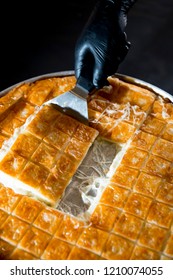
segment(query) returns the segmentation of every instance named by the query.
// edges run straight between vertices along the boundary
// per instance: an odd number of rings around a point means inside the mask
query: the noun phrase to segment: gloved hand
[[[82,32],[80,36],[77,41],[75,48],[75,74],[77,79],[82,76],[88,80],[93,84],[93,87],[99,88],[106,84],[107,84],[107,77],[115,73],[120,63],[124,58],[128,52],[130,46],[130,42],[128,42],[126,36],[125,29],[127,22],[127,14],[129,10],[137,0],[101,0],[97,2],[97,3]]]

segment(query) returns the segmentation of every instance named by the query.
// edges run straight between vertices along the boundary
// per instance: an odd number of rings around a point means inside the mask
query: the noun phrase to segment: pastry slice
[[[0,121],[6,117],[8,115],[9,111],[15,107],[13,106],[18,106],[23,96],[25,91],[27,91],[28,87],[28,85],[23,85],[21,86],[12,90],[6,95],[0,98]]]
[[[61,113],[50,106],[45,106],[41,107],[37,114],[34,114],[29,123],[24,126],[23,127],[18,134],[16,134],[10,139],[6,148],[0,155],[0,180],[5,186],[8,181],[8,186],[16,192],[29,195],[45,202],[49,205],[56,207],[66,187],[72,178],[98,134],[98,131],[81,123],[73,118]]]

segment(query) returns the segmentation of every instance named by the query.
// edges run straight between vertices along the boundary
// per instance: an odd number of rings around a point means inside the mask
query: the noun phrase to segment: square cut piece
[[[91,226],[89,226],[84,229],[77,242],[77,245],[84,248],[92,251],[95,253],[100,254],[108,237],[108,233],[99,229],[95,228]]]
[[[51,238],[51,235],[47,234],[49,233],[43,232],[43,231],[32,226],[32,227],[29,228],[26,233],[21,240],[18,246],[19,248],[24,250],[32,254],[37,257],[40,257],[44,251],[48,244]]]
[[[13,212],[14,215],[25,221],[29,223],[32,223],[38,215],[39,213],[42,209],[44,207],[43,204],[38,201],[24,195],[16,207]]]
[[[27,102],[28,100],[31,104],[40,106],[41,105],[42,105],[52,90],[53,90],[54,84],[52,80],[47,79],[43,80],[44,79],[40,80],[39,80],[32,84],[31,85],[27,93]]]
[[[34,106],[33,106],[25,101],[21,100],[23,101],[21,101],[13,108],[13,112],[14,112],[16,117],[20,120],[22,121],[26,121],[27,118],[33,113],[34,113],[34,108],[35,110]]]
[[[95,120],[93,121],[96,128],[100,133],[100,135],[104,137],[117,143],[126,143],[132,136],[133,135],[136,128],[132,125],[124,121],[120,120],[113,120],[115,119],[102,115],[104,116],[100,116],[95,122]]]
[[[154,146],[154,147],[152,151],[152,153],[159,156],[172,162],[173,160],[173,143],[170,142],[166,140],[162,139],[158,139]]]
[[[0,121],[2,121],[9,113],[14,107],[17,103],[17,105],[21,103],[20,102],[22,97],[22,92],[19,91],[21,90],[16,89],[8,92],[8,94],[3,95],[5,96],[0,97]]]
[[[98,96],[94,96],[96,97],[92,97],[92,98],[88,103],[88,108],[96,111],[102,113],[111,103],[107,100],[105,100],[105,99]]]
[[[128,190],[121,187],[117,185],[112,183],[107,186],[102,195],[100,201],[102,203],[110,206],[119,208],[123,208],[124,205],[126,200],[129,193],[129,191]]]
[[[20,180],[29,186],[34,187],[32,188],[37,188],[37,189],[43,184],[47,177],[49,173],[48,172],[45,168],[39,166],[29,161],[21,173],[19,177]]]
[[[56,161],[57,156],[59,153],[60,152],[56,149],[43,143],[42,143],[38,146],[37,150],[34,153],[31,158],[31,160],[42,165],[46,168],[49,169],[53,166]]]
[[[79,124],[79,122],[73,118],[68,116],[64,114],[60,114],[62,115],[58,116],[57,120],[55,121],[54,126],[55,128],[60,130],[70,136],[75,132]]]
[[[1,189],[0,187],[0,208],[8,213],[11,213],[16,206],[20,200],[22,196],[21,195],[16,193],[10,188],[6,187],[2,187]]]
[[[57,118],[58,120],[58,116],[61,116],[61,113],[57,110],[53,108],[53,107],[49,105],[45,105],[37,114],[37,116],[41,121],[42,122],[46,123],[50,125],[52,125]]]
[[[167,123],[163,132],[161,135],[162,138],[171,142],[173,142],[173,123]]]
[[[69,178],[60,178],[55,177],[52,173],[49,173],[48,177],[42,185],[40,185],[39,190],[40,194],[44,196],[48,199],[48,204],[52,206],[52,207],[56,207],[59,201],[62,196],[64,191],[68,184],[69,180]]]
[[[80,123],[79,124],[73,136],[77,139],[83,142],[84,143],[92,143],[98,135],[98,132],[94,129],[92,127],[86,126]]]
[[[120,236],[114,234],[110,234],[108,239],[105,245],[101,256],[109,260],[128,260],[130,257],[134,246],[133,242]]]
[[[173,184],[166,182],[164,182],[159,190],[159,191],[156,198],[158,198],[156,199],[162,202],[171,205],[169,206],[173,206]]]
[[[29,226],[29,224],[14,216],[9,216],[2,226],[1,229],[1,237],[5,240],[14,245],[16,245],[24,235],[27,230]]]
[[[171,165],[171,163],[165,159],[162,158],[154,155],[150,155],[145,164],[143,167],[143,171],[152,175],[154,175],[162,177],[167,175],[170,167]]]
[[[46,232],[50,234],[54,234],[58,227],[60,223],[63,218],[63,216],[62,212],[58,211],[59,210],[52,209],[48,207],[44,207],[40,213],[38,215],[33,224],[40,229],[45,231]]]
[[[165,100],[160,96],[159,95],[156,101],[155,99],[151,113],[152,115],[161,120],[165,120],[170,121],[172,119],[173,115],[173,104]]]
[[[9,135],[7,136],[12,136],[15,130],[16,129],[20,127],[24,124],[24,121],[21,120],[16,117],[14,112],[10,112],[7,116],[0,124],[0,131],[3,133]]]
[[[135,148],[137,147],[130,146],[124,156],[122,160],[122,164],[126,165],[126,166],[134,168],[139,169],[141,168],[145,161],[148,156],[148,153],[146,151]]]
[[[141,127],[142,132],[143,131],[154,135],[157,136],[160,134],[164,127],[166,123],[166,122],[160,120],[150,115],[149,115],[144,122]]]
[[[154,197],[156,193],[162,182],[162,179],[160,177],[151,175],[147,173],[143,172],[141,172],[134,187],[134,189],[135,191],[145,195],[147,196]]]
[[[156,260],[160,259],[159,253],[158,253],[147,248],[136,245],[132,254],[131,259],[134,260]]]
[[[135,135],[134,133],[134,137],[131,143],[131,145],[136,147],[137,148],[147,151],[149,151],[155,142],[157,138],[156,136],[150,134],[139,130]]]
[[[139,106],[135,105],[133,106],[131,106],[130,109],[130,115],[128,120],[126,121],[132,124],[136,127],[139,127],[144,120],[145,120],[146,116],[145,110],[144,112]]]
[[[45,122],[38,117],[36,116],[28,125],[26,129],[26,131],[30,132],[32,134],[36,137],[40,139],[42,139],[48,134],[50,127],[50,125]]]
[[[58,228],[55,234],[55,238],[56,237],[72,244],[75,244],[79,237],[82,231],[85,226],[84,222],[81,221],[76,219],[76,218],[69,215],[64,215],[59,227]]]
[[[121,164],[120,164],[116,171],[113,175],[111,179],[111,183],[114,183],[122,186],[128,189],[132,189],[132,188],[135,183],[137,179],[137,177],[139,173],[139,171],[125,165]]]
[[[166,240],[167,234],[167,230],[152,224],[146,223],[141,232],[138,240],[138,244],[141,245],[142,245],[151,249],[153,249],[157,251],[160,251],[162,248]]]
[[[52,145],[56,148],[60,150],[65,148],[67,144],[70,140],[70,136],[66,134],[60,130],[53,127],[48,133],[46,137],[44,137],[43,141],[50,145]]]
[[[124,104],[112,103],[110,102],[108,107],[105,109],[104,114],[109,117],[115,119],[121,119],[122,121],[126,121],[131,124],[135,126],[138,126],[144,119],[146,115],[146,113],[137,106],[136,105],[134,106],[129,103]]]
[[[68,155],[62,154],[58,159],[55,165],[52,170],[52,174],[57,178],[59,178],[67,181],[66,182],[70,181],[69,180],[74,174],[78,166],[79,162],[72,160]]]
[[[152,199],[136,193],[132,192],[129,196],[124,208],[124,210],[136,216],[144,219],[146,217],[147,213],[152,201]]]
[[[112,140],[118,143],[125,143],[131,138],[135,131],[135,127],[132,125],[128,123],[121,121],[123,122],[120,122],[116,125],[113,126],[111,136],[111,140]]]
[[[25,158],[29,159],[30,157],[36,149],[40,143],[39,139],[32,135],[33,134],[27,133],[22,133],[24,134],[20,134],[16,140],[11,148],[12,152],[13,151],[19,155]]]
[[[74,138],[73,137],[67,145],[65,149],[65,153],[71,157],[72,159],[73,161],[73,159],[77,161],[81,161],[84,157],[89,148],[89,143],[83,143],[83,142],[78,140]]]
[[[173,219],[173,209],[170,207],[162,203],[158,202],[153,202],[149,210],[148,217],[147,215],[147,220],[148,222],[156,224],[162,227],[169,228]]]
[[[92,223],[92,225],[98,228],[109,232],[110,231],[112,230],[114,224],[117,220],[118,219],[120,214],[120,210],[113,207],[112,207],[99,203],[96,207],[90,218],[90,220]]]
[[[65,260],[67,259],[70,252],[72,248],[72,245],[68,243],[58,239],[54,237],[53,237],[49,243],[41,257],[41,259],[46,260]]]
[[[126,238],[130,239],[135,241],[136,240],[141,229],[143,224],[143,220],[127,213],[122,213],[117,223],[115,224],[114,229],[113,228],[114,233],[119,234],[125,237]]]
[[[51,78],[51,80],[54,85],[54,86],[51,91],[47,98],[45,99],[48,100],[49,100],[57,96],[58,96],[63,93],[70,90],[71,89],[75,86],[76,79],[75,76],[68,76],[66,77],[59,77]]]
[[[27,160],[21,156],[11,151],[7,153],[0,163],[0,170],[1,170],[6,173],[10,175],[10,176],[17,177],[20,173],[24,166],[27,162]]]

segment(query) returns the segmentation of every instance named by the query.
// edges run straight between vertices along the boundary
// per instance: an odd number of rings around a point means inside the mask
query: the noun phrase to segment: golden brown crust
[[[9,242],[2,239],[0,239],[0,260],[10,259],[10,256],[14,249],[15,248],[14,245],[10,244]]]
[[[134,251],[133,251],[131,259],[134,260],[156,260],[160,259],[159,253],[158,253],[147,248],[143,247],[137,245],[136,247],[135,245]]]
[[[46,260],[66,260],[72,248],[72,245],[59,239],[53,237],[49,243],[41,257],[41,259]]]
[[[0,193],[0,208],[8,213],[11,213],[16,206],[19,202],[22,196],[20,194],[16,194],[13,190],[7,187],[5,187],[2,185],[1,184]]]
[[[36,260],[38,259],[31,254],[25,251],[18,248],[16,248],[9,257],[10,260]]]
[[[114,174],[113,175],[111,179],[111,182],[114,183],[119,184],[119,185],[129,189],[131,189],[134,185],[137,179],[137,177],[139,173],[139,171],[125,165],[124,165],[121,163]]]
[[[11,111],[7,116],[0,124],[0,132],[1,132],[7,135],[8,136],[12,136],[15,130],[16,129],[20,127],[24,124],[24,121],[20,119],[19,119],[15,116],[15,112]]]
[[[97,91],[88,100],[90,122],[87,126],[61,113],[48,105],[41,107],[44,102],[72,88],[76,81],[74,76],[68,77],[45,79],[19,86],[0,99],[0,148],[4,147],[4,141],[11,139],[16,128],[20,128],[19,134],[13,140],[9,147],[0,161],[0,221],[1,226],[0,237],[0,258],[16,260],[24,259],[61,260],[117,260],[127,259],[136,260],[173,260],[173,155],[173,106],[171,102],[142,87],[125,82],[113,77],[108,78],[110,85]],[[83,218],[75,217],[70,213],[65,213],[59,209],[54,209],[61,199],[63,194],[94,141],[98,135],[102,138],[114,143],[119,152],[110,173],[103,184],[96,202]],[[25,195],[18,194],[18,189],[13,185],[5,185],[9,178],[15,179],[26,184],[21,187],[27,187]],[[1,181],[3,174],[8,175],[6,180]],[[30,120],[26,127],[22,127],[26,120]],[[45,198],[46,203],[39,200]],[[39,199],[35,194],[39,194]]]
[[[120,208],[123,208],[129,194],[129,191],[126,189],[116,184],[109,184],[104,191],[101,197],[100,202],[107,205]]]
[[[33,134],[27,133],[23,133],[25,134],[20,134],[15,142],[11,148],[11,150],[15,152],[19,155],[25,158],[29,159],[40,143],[39,139],[32,135]]]
[[[90,220],[93,225],[94,226],[98,228],[109,232],[112,229],[115,222],[118,218],[120,214],[120,210],[113,207],[112,207],[99,203],[96,207],[90,218]]]
[[[49,242],[51,238],[51,235],[48,234],[37,228],[33,226],[32,227],[28,229],[26,233],[23,237],[19,243],[19,248],[20,248],[34,255],[34,256],[39,258],[43,253]]]
[[[93,252],[90,251],[76,246],[75,248],[74,246],[70,253],[68,259],[71,260],[96,260],[100,259],[98,255],[93,253]]]
[[[158,251],[162,250],[163,244],[164,244],[167,237],[167,230],[157,226],[154,224],[152,224],[146,223],[141,232],[139,238],[139,244],[143,245],[144,246],[150,248],[148,249],[153,249],[157,251]]]
[[[29,223],[31,223],[35,220],[39,213],[42,209],[44,206],[38,201],[33,200],[29,197],[25,196],[24,195],[18,204],[13,212],[14,215]]]
[[[38,215],[33,224],[40,229],[41,229],[48,233],[53,234],[54,234],[58,227],[63,217],[63,214],[60,212],[54,209],[47,208],[43,208],[41,212]]]
[[[84,158],[91,145],[98,134],[96,130],[83,124],[76,120],[56,110],[49,105],[41,107],[38,113],[34,114],[28,125],[22,129],[17,136],[15,136],[12,144],[0,162],[0,170],[12,177],[14,177],[26,185],[21,186],[26,188],[26,194],[31,193],[35,190],[35,195],[39,196],[49,204],[53,206],[56,206],[65,189],[81,162]],[[44,89],[45,80],[43,86]],[[80,130],[77,130],[78,126]]]
[[[1,228],[1,238],[13,245],[17,245],[17,244],[20,240],[24,234],[27,230],[29,226],[29,224],[21,220],[14,216],[9,216],[3,224]]]
[[[58,229],[55,234],[55,236],[65,241],[69,242],[73,244],[75,244],[80,234],[83,229],[84,225],[84,223],[79,221],[72,217],[68,215],[64,215],[64,216]]]
[[[108,239],[104,247],[102,254],[103,257],[110,260],[126,260],[130,258],[134,245],[129,239],[125,239],[125,238],[114,234],[110,234]]]

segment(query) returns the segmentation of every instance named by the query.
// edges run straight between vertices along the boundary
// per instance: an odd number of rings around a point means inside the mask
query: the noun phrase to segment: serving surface
[[[1,158],[0,165],[0,211],[1,233],[0,247],[1,259],[147,259],[173,259],[173,169],[172,164],[173,156],[173,106],[171,101],[147,88],[124,81],[116,77],[108,77],[109,85],[98,91],[88,100],[90,127],[85,126],[68,117],[61,114],[50,107],[41,107],[44,102],[74,87],[75,81],[74,75],[65,77],[50,77],[17,86],[0,99],[0,139],[1,147],[0,154]],[[102,183],[101,190],[96,197],[92,206],[85,216],[75,216],[70,213],[55,208],[62,197],[64,191],[77,169],[82,163],[88,152],[90,146],[95,142],[97,137],[101,138],[116,145],[118,151],[105,178],[100,178]],[[30,187],[24,195],[17,186],[17,182],[13,185],[11,177],[23,182]],[[49,186],[48,199],[43,199],[42,195],[44,186]],[[64,168],[69,166],[68,161],[72,162],[70,171],[65,174]],[[52,197],[53,189],[58,195]],[[62,155],[61,165],[58,163]]]

